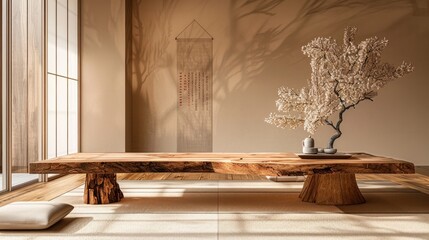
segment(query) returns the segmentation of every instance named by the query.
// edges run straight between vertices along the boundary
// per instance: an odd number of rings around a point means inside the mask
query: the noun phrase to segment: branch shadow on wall
[[[143,0],[134,0],[131,5],[132,11],[132,52],[130,60],[130,64],[132,64],[131,81],[132,81],[131,88],[132,99],[130,104],[131,114],[131,140],[126,147],[127,151],[146,151],[154,148],[154,144],[153,137],[157,138],[169,134],[165,131],[159,132],[157,130],[166,123],[155,118],[157,110],[153,107],[158,103],[153,102],[153,82],[148,81],[152,77],[154,72],[160,67],[160,64],[166,56],[166,52],[171,40],[171,17],[177,1],[169,0],[163,0],[161,9],[154,14],[156,21],[144,19],[142,14]]]
[[[315,37],[314,32],[320,31],[311,24],[322,15],[340,11],[347,11],[347,18],[339,18],[334,22],[331,17],[324,22],[318,22],[318,26],[323,25],[323,32],[330,33],[342,32],[343,27],[348,25],[353,18],[363,17],[390,9],[413,9],[413,0],[379,1],[370,2],[361,0],[352,1],[340,0],[335,1],[329,0],[307,0],[302,6],[294,18],[284,24],[269,27],[269,20],[261,24],[251,40],[247,41],[239,38],[242,31],[240,22],[246,18],[261,13],[258,9],[258,2],[252,1],[254,6],[253,10],[245,12],[242,5],[237,2],[231,1],[230,32],[231,41],[219,65],[214,67],[216,71],[214,95],[219,107],[216,113],[217,129],[217,134],[223,135],[222,139],[229,140],[218,147],[222,151],[279,151],[270,149],[272,143],[267,142],[266,137],[261,135],[268,132],[281,131],[265,123],[264,119],[271,109],[275,109],[276,90],[281,85],[296,84],[297,81],[288,76],[286,70],[282,69],[287,63],[291,66],[300,65],[305,58],[303,54],[298,53],[300,57],[294,59],[292,56],[296,55],[303,45]],[[286,148],[288,145],[286,137],[295,141],[297,136],[299,140],[307,134],[302,131],[294,131],[284,135]],[[282,83],[277,80],[267,78],[273,70],[284,73]],[[392,20],[388,25],[380,27],[380,31],[395,27],[405,16]],[[274,10],[281,4],[287,4],[287,1],[270,1],[276,7],[267,9]],[[275,13],[269,12],[265,16],[275,16]],[[306,85],[306,78],[302,78],[302,85]],[[249,139],[247,144],[243,144],[242,139]],[[239,79],[232,86],[231,82],[235,79]],[[310,76],[310,68],[308,67],[308,79]],[[264,97],[271,94],[272,98]],[[221,54],[215,54],[216,58]]]
[[[238,146],[230,143],[234,142],[241,143],[242,133],[253,135],[254,142],[253,146],[258,145],[258,141],[264,141],[263,137],[256,137],[259,133],[247,130],[255,126],[268,125],[262,129],[267,129],[273,127],[264,123],[263,119],[271,110],[265,106],[271,106],[275,108],[276,89],[283,84],[287,85],[295,80],[289,78],[281,65],[287,63],[291,65],[299,64],[305,57],[301,54],[296,58],[290,57],[300,51],[302,45],[314,38],[320,24],[324,26],[323,32],[328,34],[342,32],[342,29],[354,19],[359,18],[389,9],[415,8],[415,2],[411,0],[386,0],[376,1],[354,0],[308,0],[303,3],[297,13],[289,20],[281,24],[273,25],[269,18],[276,16],[278,8],[289,2],[283,0],[248,0],[244,1],[229,1],[229,11],[225,11],[228,19],[229,38],[226,46],[216,47],[219,51],[214,53],[213,99],[218,107],[214,114],[217,127],[214,131],[214,135],[228,135],[225,145],[230,145],[232,150],[240,151],[248,149],[233,149]],[[161,68],[169,72],[165,75],[172,86],[176,86],[177,75],[173,56],[167,54],[167,48],[174,40],[170,33],[172,22],[171,16],[180,0],[163,1],[163,7],[158,14],[157,21],[142,21],[140,7],[133,6],[133,47],[133,80],[136,85],[133,87],[132,142],[132,151],[153,151],[158,146],[152,146],[154,137],[159,139],[175,137],[175,133],[165,131],[157,133],[155,129],[166,129],[162,127],[175,116],[177,108],[175,104],[162,111],[161,117],[153,118],[155,112],[159,115],[159,110],[153,109],[158,105],[151,96],[152,86],[150,82],[158,80],[152,76]],[[347,15],[332,21],[332,17],[316,26],[311,25],[318,16],[340,10]],[[241,34],[250,27],[244,23],[254,16],[263,16],[264,20],[252,26],[255,30],[247,40]],[[278,82],[266,78],[272,70],[283,71],[284,80],[277,86],[273,86]],[[402,19],[397,18],[388,25],[380,27],[380,31],[395,27]],[[149,36],[155,33],[160,36],[157,42]],[[261,98],[257,96],[272,95],[272,98]],[[228,118],[241,113],[243,117]],[[139,5],[142,1],[136,0],[135,4]],[[302,78],[302,84],[306,84],[306,79]],[[265,149],[252,149],[258,151]],[[214,42],[216,46],[216,35]]]

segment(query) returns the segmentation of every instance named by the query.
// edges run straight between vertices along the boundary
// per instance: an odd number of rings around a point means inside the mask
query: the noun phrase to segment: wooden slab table
[[[48,160],[30,163],[30,173],[45,174],[49,173],[70,174],[85,173],[86,177],[84,193],[84,202],[91,204],[103,204],[117,202],[123,198],[123,194],[116,180],[116,173],[163,172],[185,172],[236,174],[248,174],[270,176],[308,175],[300,195],[302,201],[320,204],[337,205],[359,204],[366,202],[357,185],[355,177],[355,173],[388,174],[410,174],[415,172],[413,163],[404,161],[362,153],[356,153],[349,159],[300,159],[296,154],[290,153],[77,153]]]

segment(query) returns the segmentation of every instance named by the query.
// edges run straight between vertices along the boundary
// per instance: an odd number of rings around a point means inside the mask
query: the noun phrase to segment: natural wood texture
[[[27,32],[27,0],[15,0],[10,2],[11,6],[11,70],[10,74],[11,94],[11,138],[12,136],[11,143],[12,147],[11,151],[12,165],[15,166],[27,166],[28,122],[27,113],[28,101],[28,74],[27,49],[28,51]]]
[[[305,160],[301,159],[292,153],[78,153],[30,164],[30,173],[124,173],[147,172],[185,172],[208,173],[235,174],[244,174],[268,176],[298,175],[324,173],[414,173],[414,165],[408,162],[389,158],[374,156],[362,153],[353,154],[353,158],[340,160],[323,159],[325,160]]]
[[[12,172],[15,173],[27,173],[28,171],[28,166],[12,166]]]
[[[28,162],[36,161],[40,160],[41,154],[41,113],[43,64],[42,65],[43,45],[42,36],[43,32],[42,25],[42,18],[43,0],[15,0],[10,1],[11,7],[11,73],[10,83],[11,85],[11,130],[12,138],[11,142],[12,148],[11,153],[13,167],[25,168],[25,172],[28,172]]]
[[[332,174],[312,174],[308,175],[306,179],[302,190],[299,197],[305,202],[310,202],[318,204],[331,205],[347,205],[365,203],[365,200],[359,189],[356,181],[355,174],[345,173],[334,173]]]
[[[227,174],[207,173],[119,173],[117,175],[117,179],[122,180],[252,180],[265,181],[269,181],[265,176],[240,174],[240,175]]]
[[[408,162],[360,153],[347,160],[302,160],[294,154],[268,153],[239,154],[223,153],[80,153],[30,164],[30,172],[35,173],[87,173],[84,201],[85,203],[98,204],[110,203],[119,201],[123,196],[116,181],[115,173],[128,172],[168,172],[171,179],[182,179],[181,175],[176,173],[184,172],[203,173],[200,179],[210,179],[210,173],[233,174],[245,174],[271,176],[296,175],[310,174],[300,195],[303,201],[334,205],[357,204],[365,201],[356,184],[355,173],[414,173],[414,165]]]
[[[48,201],[53,199],[82,185],[85,178],[85,174],[74,174],[72,175],[64,176],[53,180],[49,182],[45,182],[35,183],[0,195],[0,206],[2,206],[12,202],[21,201]]]
[[[42,35],[43,31],[42,24],[42,14],[43,0],[32,0],[28,2],[28,48],[28,80],[28,88],[27,92],[28,96],[27,102],[28,106],[28,129],[27,127],[28,135],[28,150],[26,162],[24,164],[27,169],[28,162],[34,162],[41,159],[41,137],[42,129],[41,131],[42,107],[41,109],[42,101],[42,89],[43,67],[42,68],[43,46]]]
[[[123,198],[123,194],[116,180],[116,174],[86,174],[86,177],[84,191],[84,203],[91,204],[106,204],[110,203],[119,202]]]

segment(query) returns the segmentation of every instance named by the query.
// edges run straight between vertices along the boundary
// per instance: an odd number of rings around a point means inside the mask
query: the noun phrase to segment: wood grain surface
[[[28,90],[28,65],[27,56],[28,52],[27,21],[27,0],[18,0],[14,1],[11,1],[11,29],[11,67],[10,71],[11,85],[11,112],[11,121],[10,125],[11,129],[11,142],[12,148],[11,150],[12,164],[18,167],[27,166],[28,136]]]
[[[327,159],[319,160],[301,159],[293,153],[78,153],[48,160],[30,163],[30,173],[95,173],[99,174],[110,173],[162,172],[192,172],[234,174],[246,174],[272,176],[313,174],[338,173],[380,173],[401,174],[414,173],[414,165],[409,162],[362,153],[354,153],[350,159]]]
[[[355,174],[345,173],[336,173],[332,174],[313,174],[309,175],[306,179],[302,190],[299,196],[304,202],[310,202],[318,204],[327,205],[347,205],[360,204],[365,203],[365,199],[359,189],[356,181]]]
[[[116,174],[87,174],[86,177],[84,191],[84,195],[83,199],[85,204],[106,204],[110,203],[119,202],[124,196],[116,180]]]

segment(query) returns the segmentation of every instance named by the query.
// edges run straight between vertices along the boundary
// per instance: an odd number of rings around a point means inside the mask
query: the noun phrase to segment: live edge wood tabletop
[[[30,173],[44,174],[49,173],[71,174],[80,173],[86,173],[84,197],[84,202],[91,204],[103,204],[117,202],[124,198],[116,179],[116,173],[157,172],[188,172],[234,174],[248,174],[270,176],[307,175],[300,197],[304,202],[313,202],[318,204],[339,205],[358,204],[366,202],[357,185],[355,177],[355,173],[388,174],[411,174],[415,172],[413,163],[386,157],[376,156],[365,153],[354,153],[350,159],[302,159],[293,153],[77,153],[48,160],[30,163]]]

